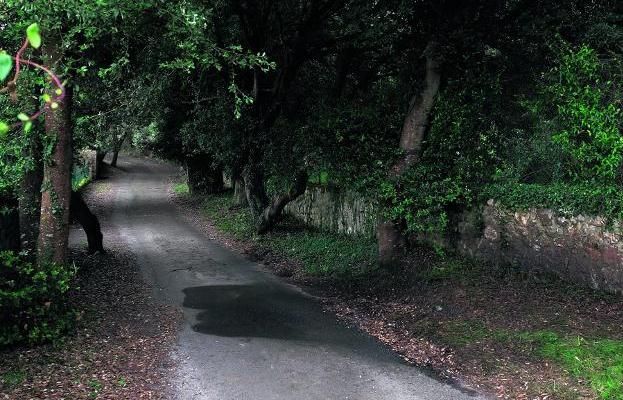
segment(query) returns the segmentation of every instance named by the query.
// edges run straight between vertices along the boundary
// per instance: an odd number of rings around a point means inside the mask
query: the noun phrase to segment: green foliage
[[[567,184],[563,183],[541,184],[528,184],[508,182],[488,185],[484,187],[481,193],[481,203],[491,198],[498,201],[507,208],[513,210],[524,210],[532,208],[549,208],[564,215],[575,215],[580,214],[590,216],[601,216],[612,219],[623,219],[623,194],[617,186],[596,185],[588,183]]]
[[[18,369],[17,371],[10,371],[6,372],[0,376],[0,381],[5,387],[12,388],[17,387],[25,381],[27,377],[27,373]]]
[[[89,166],[85,164],[76,163],[73,167],[72,174],[72,191],[78,191],[90,183],[91,181]]]
[[[230,193],[208,197],[204,202],[204,209],[206,214],[218,229],[231,234],[237,239],[252,240],[259,246],[269,249],[298,262],[302,263],[309,274],[320,276],[329,276],[341,278],[351,278],[368,273],[375,268],[376,252],[376,245],[372,240],[364,238],[330,233],[316,230],[303,226],[297,221],[287,217],[279,229],[267,235],[261,236],[256,236],[254,224],[248,209],[233,209]]]
[[[3,51],[4,52],[0,52],[0,82],[4,81],[10,73],[12,69],[13,64],[12,57],[5,52]]]
[[[572,180],[594,180],[606,182],[620,181],[620,171],[623,160],[623,108],[622,104],[623,97],[620,93],[620,83],[615,82],[608,72],[615,69],[620,60],[613,59],[609,66],[600,60],[597,51],[585,45],[576,49],[564,42],[557,54],[557,63],[546,75],[538,96],[526,103],[536,122],[536,129],[550,133],[552,142],[558,145],[571,156],[573,161],[568,167]]]
[[[187,183],[178,183],[173,185],[173,192],[178,195],[186,196],[190,194],[190,192],[189,187]]]
[[[578,378],[587,379],[594,390],[603,400],[623,400],[623,341],[608,339],[589,339],[581,337],[567,338],[561,337],[556,333],[548,331],[527,332],[519,335],[520,339],[536,346],[537,354],[560,363],[565,369]]]
[[[41,45],[42,41],[38,24],[36,23],[32,23],[34,24],[29,25],[26,31],[27,38],[30,44],[33,48],[38,49]]]
[[[72,288],[76,272],[75,267],[50,264],[35,266],[23,260],[20,256],[10,252],[0,252],[0,346],[6,346],[23,343],[34,344],[57,339],[71,327],[74,315],[67,307],[66,298]]]
[[[380,196],[385,205],[385,212],[388,217],[397,221],[403,221],[408,231],[439,233],[446,229],[451,211],[470,204],[480,189],[483,181],[489,180],[491,169],[499,160],[497,149],[503,141],[504,133],[499,127],[497,107],[499,107],[501,91],[498,79],[485,76],[480,78],[475,76],[469,85],[462,81],[453,81],[438,97],[433,113],[433,117],[421,160],[395,181],[385,181],[380,184]]]

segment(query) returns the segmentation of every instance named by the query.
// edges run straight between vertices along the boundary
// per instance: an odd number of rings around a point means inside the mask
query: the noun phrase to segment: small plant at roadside
[[[178,195],[186,196],[190,193],[188,184],[186,183],[176,183],[178,184],[173,184],[173,192]]]
[[[91,379],[90,381],[89,379],[88,385],[92,390],[89,395],[89,397],[93,398],[97,398],[97,397],[102,390],[103,389],[103,385],[102,384],[99,380],[95,379]]]
[[[16,387],[22,384],[26,380],[27,376],[26,372],[19,370],[11,371],[6,372],[0,376],[0,382],[3,386],[11,388]]]
[[[75,319],[73,314],[66,304],[66,297],[72,288],[76,270],[74,266],[51,264],[43,264],[36,266],[24,260],[21,256],[11,252],[0,252],[0,347],[22,343],[35,344],[57,339],[69,329]]]

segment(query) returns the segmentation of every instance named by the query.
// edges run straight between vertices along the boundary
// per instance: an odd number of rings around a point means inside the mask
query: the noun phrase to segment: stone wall
[[[564,216],[547,209],[536,209],[525,211],[510,211],[490,199],[486,205],[460,214],[450,219],[452,225],[450,234],[445,237],[429,237],[423,238],[456,251],[460,254],[494,264],[514,264],[526,269],[556,274],[563,279],[601,290],[623,293],[623,221],[608,224],[602,217]],[[286,211],[309,225],[334,232],[374,237],[376,210],[372,201],[366,201],[359,195],[348,192],[339,192],[323,187],[312,187],[307,190],[306,194],[287,206]]]
[[[566,280],[576,282],[597,289],[613,292],[623,293],[623,227],[622,223],[607,224],[603,218],[581,216],[565,217],[547,209],[539,209],[517,212],[507,210],[491,200],[482,209],[463,213],[458,224],[457,239],[452,245],[462,254],[495,263],[515,264],[526,268],[555,274]]]
[[[311,226],[333,232],[374,237],[375,227],[374,219],[376,214],[374,204],[355,193],[343,191],[336,191],[326,187],[309,187],[305,194],[286,206],[285,212],[301,220]]]
[[[75,160],[82,165],[87,166],[89,171],[89,177],[94,180],[99,174],[97,169],[98,167],[96,155],[96,150],[85,149],[78,152],[78,160]]]

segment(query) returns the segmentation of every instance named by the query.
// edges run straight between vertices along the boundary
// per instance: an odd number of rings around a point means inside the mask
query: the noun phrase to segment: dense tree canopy
[[[246,200],[261,232],[269,230],[278,221],[285,205],[304,192],[308,184],[327,184],[339,189],[358,191],[380,203],[380,223],[390,223],[392,234],[445,229],[453,211],[476,203],[507,186],[509,191],[529,185],[558,186],[598,185],[599,195],[607,196],[620,181],[623,146],[621,138],[621,4],[610,0],[554,2],[531,0],[461,2],[452,0],[438,1],[239,1],[31,1],[13,0],[0,5],[0,46],[12,55],[20,46],[26,27],[35,22],[41,27],[44,51],[29,49],[26,58],[45,61],[72,91],[74,104],[68,124],[73,132],[74,149],[87,148],[117,153],[124,143],[182,162],[187,168],[193,191],[220,191],[223,171],[246,191]],[[24,197],[22,181],[54,150],[55,142],[38,122],[31,131],[16,129],[2,136],[0,189],[6,197]],[[4,95],[0,100],[0,119],[13,122],[18,112],[35,113],[46,84],[41,74],[27,69],[18,81],[17,102]],[[610,213],[621,213],[623,208],[608,202]]]

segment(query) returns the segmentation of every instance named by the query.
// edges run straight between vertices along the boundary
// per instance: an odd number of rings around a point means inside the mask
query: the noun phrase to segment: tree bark
[[[247,200],[245,187],[244,180],[240,177],[234,178],[234,194],[233,203],[234,207],[245,207],[248,205]]]
[[[18,207],[17,199],[15,199],[11,196],[0,196],[0,251],[20,251],[20,237]]]
[[[121,150],[115,149],[113,152],[113,154],[111,162],[111,167],[116,168],[117,166],[119,151]]]
[[[423,142],[428,128],[431,111],[438,93],[441,79],[439,49],[436,40],[430,40],[424,53],[426,60],[426,70],[424,83],[421,91],[411,98],[409,109],[405,118],[401,134],[400,149],[404,151],[404,155],[391,169],[388,174],[388,180],[397,181],[410,167],[418,162],[421,156]],[[384,268],[391,268],[398,264],[403,253],[405,241],[401,231],[399,223],[387,219],[383,214],[384,205],[382,205],[377,227],[377,238],[379,254],[379,265]]]
[[[93,254],[97,252],[104,252],[103,243],[103,236],[99,221],[95,215],[90,210],[88,206],[84,201],[79,193],[75,192],[71,192],[71,205],[70,210],[72,219],[73,219],[80,223],[87,236],[88,244],[88,253]]]
[[[96,167],[95,178],[99,180],[102,176],[103,170],[105,166],[104,163],[104,159],[107,153],[107,152],[102,151],[98,150],[96,152]]]
[[[292,188],[286,193],[274,199],[264,210],[261,216],[258,229],[258,233],[263,234],[271,230],[274,226],[281,218],[284,209],[287,204],[305,193],[309,176],[306,171],[301,170],[296,177]]]
[[[115,168],[117,167],[118,157],[123,145],[126,140],[128,136],[127,132],[119,139],[117,139],[116,135],[115,135],[112,160],[110,165]]]
[[[49,262],[66,263],[68,254],[68,245],[71,187],[72,141],[72,132],[70,119],[72,94],[68,86],[65,98],[58,102],[58,108],[54,109],[47,103],[45,111],[45,127],[46,135],[55,145],[49,159],[45,161],[42,191],[40,228],[38,243],[38,264]],[[48,45],[44,47],[44,53],[48,65],[54,65],[60,55],[53,39],[48,39]]]
[[[34,164],[32,168],[24,173],[20,183],[19,196],[19,218],[20,232],[21,250],[27,253],[27,257],[35,261],[36,257],[41,207],[41,187],[43,180],[43,174],[42,145],[38,135],[34,133],[27,148],[25,156],[32,159]]]
[[[223,172],[221,168],[214,167],[212,164],[212,159],[208,156],[204,155],[187,159],[186,163],[188,176],[188,185],[191,194],[196,195],[214,194],[222,192],[224,187]]]
[[[257,163],[251,163],[245,167],[243,174],[245,190],[248,204],[254,219],[258,221],[269,202],[268,196],[264,184],[264,175],[261,166]]]

